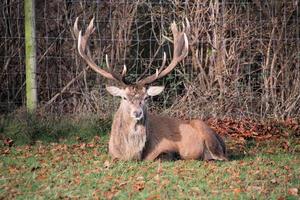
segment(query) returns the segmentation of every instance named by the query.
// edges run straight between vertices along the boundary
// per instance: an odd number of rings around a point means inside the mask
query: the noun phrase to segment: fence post
[[[28,111],[30,112],[34,112],[37,106],[37,94],[36,73],[36,46],[35,25],[35,0],[25,0],[24,4],[25,18],[25,48],[26,70],[26,106]]]

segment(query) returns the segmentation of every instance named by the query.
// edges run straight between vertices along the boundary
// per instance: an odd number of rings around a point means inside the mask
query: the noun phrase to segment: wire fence
[[[105,93],[105,85],[112,83],[90,70],[86,70],[87,66],[77,53],[76,42],[72,29],[76,17],[79,16],[79,26],[85,29],[90,20],[94,15],[96,30],[92,37],[89,45],[92,51],[93,57],[100,67],[105,67],[105,54],[108,54],[110,60],[117,70],[121,70],[124,63],[128,66],[128,80],[133,81],[143,75],[154,73],[156,68],[162,63],[163,51],[167,53],[168,63],[172,57],[172,47],[170,28],[171,21],[176,21],[179,27],[186,17],[190,22],[191,30],[189,35],[190,51],[188,57],[169,75],[156,83],[166,85],[166,92],[153,100],[151,109],[159,110],[174,115],[186,118],[193,117],[222,117],[226,116],[258,118],[286,118],[299,116],[300,108],[300,27],[299,5],[297,0],[272,0],[268,1],[258,0],[206,0],[202,1],[156,0],[122,0],[97,0],[93,1],[69,0],[48,1],[44,0],[36,0],[37,81],[39,106],[46,107],[47,112],[62,114],[71,113],[92,112],[106,118],[118,105],[118,101]],[[25,60],[23,0],[5,0],[0,3],[0,81],[0,113],[8,113],[25,105]]]

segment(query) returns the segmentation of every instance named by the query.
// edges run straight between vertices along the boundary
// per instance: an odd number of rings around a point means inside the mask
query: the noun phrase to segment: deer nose
[[[143,116],[143,111],[141,110],[136,110],[138,111],[134,111],[133,114],[134,118],[138,119],[138,120],[142,118]]]

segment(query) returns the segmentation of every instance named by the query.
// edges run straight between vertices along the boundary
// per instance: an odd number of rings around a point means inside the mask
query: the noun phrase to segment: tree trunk
[[[35,0],[25,0],[24,8],[25,12],[25,38],[26,70],[26,106],[28,111],[30,112],[34,112],[37,106],[37,94],[36,73],[36,46],[35,25]]]

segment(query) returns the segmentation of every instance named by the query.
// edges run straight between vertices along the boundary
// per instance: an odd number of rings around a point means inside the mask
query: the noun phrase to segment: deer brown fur
[[[109,152],[113,157],[127,160],[131,159],[140,160],[142,159],[142,153],[144,149],[146,141],[147,135],[147,115],[145,115],[146,111],[145,107],[140,108],[144,114],[143,118],[137,120],[131,116],[131,110],[136,109],[143,100],[145,90],[132,88],[128,88],[123,91],[129,92],[127,93],[131,95],[123,94],[121,95],[127,95],[121,101],[119,108],[114,116],[110,137],[109,146]],[[111,89],[107,88],[112,95],[119,96],[118,94],[114,94],[112,90],[116,88]],[[130,100],[132,103],[126,102]]]
[[[114,157],[119,159],[130,160],[132,159],[137,160],[145,159],[146,160],[153,160],[163,153],[168,153],[177,152],[182,159],[224,160],[227,160],[226,153],[226,148],[223,139],[210,128],[201,120],[196,120],[186,121],[147,113],[146,105],[144,101],[150,95],[157,95],[158,93],[153,94],[148,94],[146,88],[136,88],[133,86],[123,89],[108,87],[108,91],[113,95],[124,97],[121,101],[120,106],[114,117],[109,144],[109,153]],[[136,119],[131,114],[134,109],[139,109],[143,110],[143,118]],[[119,93],[111,91],[114,89],[119,91]],[[160,92],[164,89],[160,89]]]
[[[127,85],[124,79],[127,69],[125,65],[121,75],[116,73],[110,65],[106,55],[106,61],[109,71],[99,68],[91,58],[90,51],[87,45],[89,37],[94,31],[93,23],[94,19],[92,19],[84,35],[78,30],[78,17],[74,25],[74,31],[75,35],[78,40],[78,51],[80,55],[87,63],[91,69],[105,77],[122,83],[123,87],[120,88],[112,86],[106,88],[111,95],[122,97],[120,105],[114,116],[109,143],[109,152],[112,157],[124,160],[154,160],[164,153],[178,153],[182,159],[226,160],[227,160],[225,143],[221,137],[210,128],[202,120],[194,120],[186,121],[147,113],[147,98],[158,95],[164,90],[164,86],[145,86],[166,75],[172,71],[178,63],[184,59],[188,53],[188,41],[187,37],[190,27],[187,19],[182,31],[178,30],[176,24],[172,23],[171,28],[174,42],[173,57],[169,65],[165,68],[166,58],[165,52],[164,54],[162,65],[154,74],[140,80],[136,84]]]
[[[148,127],[149,133],[149,138],[147,142],[144,155],[144,159],[148,160],[152,160],[159,156],[162,152],[178,152],[182,159],[192,159],[215,160],[227,160],[225,143],[221,137],[217,134],[202,121],[200,120],[195,120],[187,121],[166,117],[159,116],[155,115],[149,115],[149,123]]]

